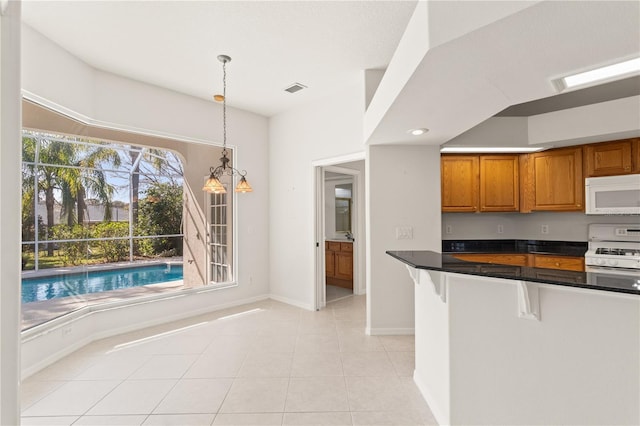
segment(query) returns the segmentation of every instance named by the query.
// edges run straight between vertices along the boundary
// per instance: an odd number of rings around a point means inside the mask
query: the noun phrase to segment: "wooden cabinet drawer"
[[[353,244],[349,242],[341,242],[340,245],[340,251],[345,252],[353,252]]]
[[[527,266],[529,254],[488,254],[480,253],[470,254],[462,253],[460,254],[454,254],[453,257],[463,260],[486,263],[520,266]]]
[[[532,266],[539,268],[579,271],[584,271],[584,258],[580,257],[559,256],[543,255],[534,255],[533,264]]]
[[[341,244],[340,242],[336,242],[331,241],[327,242],[327,249],[333,251],[341,251]]]

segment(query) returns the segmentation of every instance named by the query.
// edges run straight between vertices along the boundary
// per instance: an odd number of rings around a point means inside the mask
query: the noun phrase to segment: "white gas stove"
[[[636,225],[622,224],[591,224],[589,227],[589,235],[588,250],[585,254],[585,260],[586,270],[592,272],[604,272],[611,273],[618,270],[622,273],[630,274],[640,273],[640,224]]]

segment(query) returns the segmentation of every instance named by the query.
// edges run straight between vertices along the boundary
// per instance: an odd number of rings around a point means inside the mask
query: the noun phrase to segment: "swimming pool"
[[[22,303],[27,303],[84,294],[101,292],[178,280],[183,278],[183,265],[156,264],[152,265],[103,270],[89,271],[89,273],[78,273],[32,278],[23,278],[22,283]]]

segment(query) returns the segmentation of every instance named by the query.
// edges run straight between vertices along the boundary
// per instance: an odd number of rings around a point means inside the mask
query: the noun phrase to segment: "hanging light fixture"
[[[246,170],[241,171],[231,166],[229,158],[227,157],[226,140],[226,64],[232,60],[228,55],[220,55],[216,58],[223,64],[223,94],[214,96],[215,101],[222,101],[223,107],[223,144],[222,157],[219,159],[221,164],[216,167],[210,167],[210,175],[203,188],[204,192],[222,194],[227,192],[220,181],[220,177],[224,174],[231,176],[240,175],[240,180],[235,188],[235,192],[252,192],[252,188],[246,179]]]

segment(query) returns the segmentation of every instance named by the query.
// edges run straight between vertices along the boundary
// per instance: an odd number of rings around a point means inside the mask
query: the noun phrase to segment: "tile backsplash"
[[[562,241],[587,241],[588,235],[588,225],[592,223],[619,223],[640,225],[640,216],[636,215],[595,216],[572,212],[536,212],[528,214],[512,213],[442,213],[442,239],[446,240],[463,239],[528,239]]]

